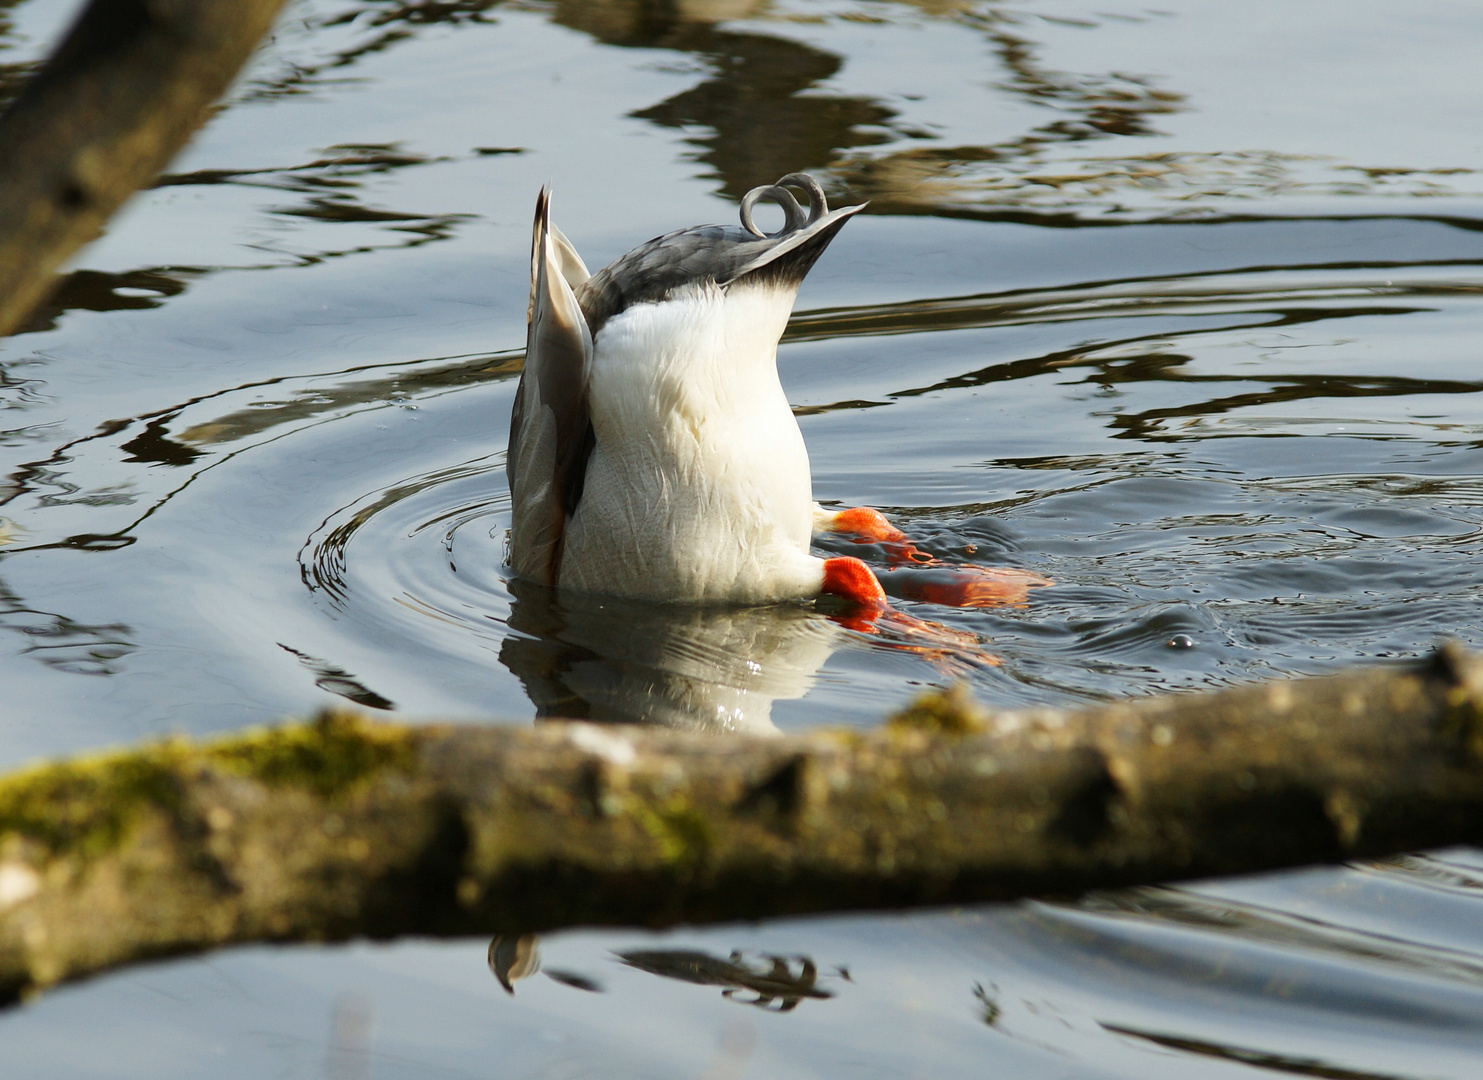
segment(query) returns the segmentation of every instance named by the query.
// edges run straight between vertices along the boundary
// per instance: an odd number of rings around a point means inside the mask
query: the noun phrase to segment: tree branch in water
[[[396,727],[344,714],[199,744],[178,740],[35,767],[0,779],[0,999],[137,960],[243,942],[531,932],[575,925],[649,926],[1015,898],[1254,871],[1483,840],[1483,660],[1450,645],[1426,662],[1071,711],[987,712],[954,693],[921,700],[871,733],[828,731],[799,736],[714,738],[661,730],[555,723],[531,729],[468,726]]]
[[[54,272],[73,252],[98,235],[109,217],[136,190],[152,180],[191,136],[270,27],[284,0],[92,0],[56,51],[0,117],[0,337],[15,330],[54,284]]]

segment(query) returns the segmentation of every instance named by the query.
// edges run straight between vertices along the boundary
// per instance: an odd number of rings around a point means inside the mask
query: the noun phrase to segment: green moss
[[[661,857],[665,862],[681,867],[692,867],[706,861],[712,846],[711,825],[707,818],[679,796],[675,796],[657,808],[643,803],[636,804],[633,812],[639,823],[659,847]]]
[[[17,833],[39,842],[56,853],[73,852],[92,858],[115,845],[145,807],[173,810],[180,800],[179,766],[191,753],[185,743],[171,740],[132,751],[95,755],[60,763],[36,766],[0,779],[0,834]]]
[[[945,691],[935,691],[920,696],[908,706],[884,721],[888,731],[903,732],[914,731],[937,735],[962,736],[981,733],[986,729],[986,716],[981,707],[976,704],[963,686],[957,685]]]
[[[91,859],[115,847],[146,810],[172,815],[179,809],[186,776],[193,767],[212,766],[280,788],[299,788],[327,798],[341,797],[387,767],[410,771],[416,761],[411,731],[402,727],[373,723],[353,715],[327,712],[311,724],[296,724],[250,732],[199,746],[178,739],[36,766],[0,779],[0,837],[11,832],[41,843],[56,854],[71,853]]]
[[[229,771],[255,778],[270,786],[306,789],[324,797],[342,796],[376,773],[390,767],[410,772],[415,758],[411,732],[405,727],[372,722],[354,714],[326,711],[312,725],[299,724],[255,731],[206,746],[204,755],[210,762]]]

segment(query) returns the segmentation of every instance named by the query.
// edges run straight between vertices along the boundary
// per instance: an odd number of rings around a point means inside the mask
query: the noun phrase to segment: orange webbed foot
[[[855,507],[834,513],[828,520],[828,531],[850,535],[856,543],[880,544],[885,550],[891,565],[916,564],[933,564],[935,560],[912,544],[906,534],[896,527],[880,512],[868,507]]]
[[[846,608],[829,615],[835,622],[848,629],[863,633],[880,634],[899,639],[891,646],[918,654],[947,674],[959,674],[974,665],[997,666],[998,658],[983,652],[977,635],[923,619],[892,608],[876,574],[861,560],[849,557],[825,559],[825,576],[821,594],[840,598],[846,602]]]
[[[1026,603],[1029,589],[1054,585],[1052,580],[1029,571],[1003,567],[955,566],[937,563],[931,566],[897,571],[886,571],[883,575],[893,594],[901,598],[961,608],[988,608],[1020,605]]]
[[[867,507],[855,507],[833,514],[829,527],[831,531],[852,534],[862,542],[907,542],[906,534],[891,524],[887,518],[878,511]]]
[[[837,557],[824,560],[824,580],[820,594],[839,597],[848,603],[846,609],[832,617],[848,629],[873,633],[875,620],[889,607],[886,595],[877,577],[863,561],[850,557]]]
[[[891,569],[881,573],[893,595],[902,598],[961,608],[984,608],[1017,605],[1026,602],[1029,589],[1053,585],[1054,581],[1032,572],[1012,568],[957,565],[943,562],[920,549],[879,511],[866,507],[856,507],[834,513],[826,519],[829,531],[851,535],[857,543],[876,543],[884,547]]]

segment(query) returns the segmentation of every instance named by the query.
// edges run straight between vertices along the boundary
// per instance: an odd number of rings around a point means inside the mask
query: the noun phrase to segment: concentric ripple
[[[439,648],[465,655],[497,648],[506,634],[512,596],[498,569],[504,565],[505,534],[510,522],[502,452],[398,480],[332,513],[310,537],[299,553],[303,583],[338,611],[347,614],[392,642],[400,636],[421,640],[436,638]]]
[[[678,609],[605,598],[562,597],[508,578],[504,544],[510,516],[501,453],[401,480],[336,511],[316,530],[300,552],[303,580],[311,591],[394,650],[398,638],[422,648],[433,638],[446,663],[488,664],[492,654],[519,679],[540,714],[663,723],[684,728],[771,731],[770,708],[775,697],[796,698],[807,692],[819,667],[849,635],[803,604],[749,609]]]

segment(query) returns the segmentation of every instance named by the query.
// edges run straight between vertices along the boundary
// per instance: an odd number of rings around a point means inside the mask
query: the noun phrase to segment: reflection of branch
[[[953,695],[920,702],[876,732],[723,739],[647,729],[552,723],[536,729],[384,726],[345,716],[192,746],[182,740],[29,769],[0,780],[0,998],[142,958],[257,940],[339,939],[353,935],[515,933],[582,924],[652,925],[1011,898],[1269,869],[1483,840],[1483,659],[1451,646],[1423,663],[1069,711],[990,714]]]
[[[377,30],[375,34],[347,48],[336,51],[321,61],[308,63],[288,63],[283,71],[275,76],[258,78],[247,84],[240,96],[241,101],[258,101],[304,93],[307,89],[324,83],[326,73],[351,68],[364,58],[378,54],[399,43],[415,40],[415,32],[412,28],[432,25],[491,22],[486,10],[497,5],[500,0],[412,0],[406,3],[387,4],[364,0],[334,15],[306,18],[301,25],[311,32],[338,26],[364,26]]]
[[[352,178],[389,172],[394,169],[447,161],[446,157],[429,157],[404,151],[394,144],[340,144],[326,148],[331,155],[301,165],[244,169],[208,169],[179,174],[169,174],[158,177],[152,187],[209,185],[233,183],[291,190],[320,190],[331,185],[337,188],[358,186]]]
[[[1035,54],[1040,45],[1008,31],[1005,27],[1016,20],[1003,11],[991,10],[959,16],[966,24],[979,26],[993,44],[1010,76],[999,88],[1018,94],[1030,103],[1053,106],[1069,114],[1072,119],[1062,119],[1040,127],[1010,143],[987,150],[995,156],[1032,156],[1045,143],[1094,139],[1114,135],[1156,135],[1148,122],[1149,116],[1182,111],[1185,95],[1155,88],[1150,77],[1114,72],[1104,75],[1058,72],[1044,65]]]
[[[53,55],[0,118],[0,335],[19,324],[52,284],[52,272],[82,244],[96,237],[111,214],[136,190],[150,181],[184,144],[270,26],[284,0],[235,0],[231,3],[194,3],[187,0],[93,0]]]
[[[115,673],[114,662],[133,651],[136,647],[130,640],[131,628],[122,624],[91,625],[77,622],[66,615],[30,608],[0,580],[0,630],[16,631],[26,639],[27,645],[19,650],[19,655],[29,656],[54,669],[77,674],[105,675]],[[0,547],[5,537],[0,533]]]
[[[281,244],[255,246],[287,258],[276,262],[205,267],[177,266],[150,267],[117,274],[78,269],[59,278],[47,297],[33,308],[27,320],[9,329],[12,334],[49,331],[63,313],[75,309],[102,311],[156,307],[185,290],[190,280],[225,271],[252,271],[316,265],[327,260],[395,248],[410,248],[451,237],[454,227],[473,214],[423,214],[374,209],[360,204],[350,190],[362,186],[362,179],[400,169],[451,160],[405,152],[397,144],[342,144],[325,148],[329,156],[299,165],[249,169],[208,169],[158,176],[152,187],[235,185],[287,191],[307,196],[303,205],[268,208],[269,214],[334,223],[379,223],[397,236],[393,243],[294,251]]]

